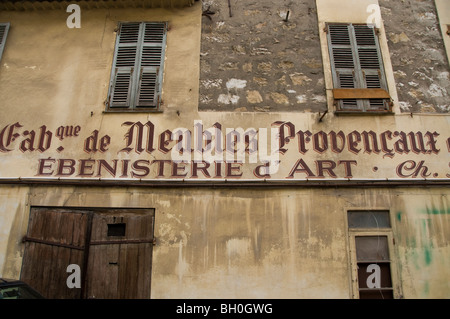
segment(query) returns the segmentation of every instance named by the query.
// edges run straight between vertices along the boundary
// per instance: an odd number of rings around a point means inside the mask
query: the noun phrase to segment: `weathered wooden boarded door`
[[[61,299],[81,297],[81,289],[69,289],[66,283],[69,274],[66,271],[69,264],[78,264],[83,272],[85,253],[85,244],[88,239],[88,227],[92,213],[87,211],[62,209],[56,208],[31,208],[27,237],[24,238],[25,244],[25,249],[22,266],[21,276],[21,280],[26,282],[40,292],[47,298],[56,298]]]
[[[150,297],[151,270],[153,238],[153,222],[154,216],[153,211],[119,210],[109,210],[102,212],[98,212],[94,215],[89,253],[87,291],[86,298],[118,298],[123,299],[132,298],[137,299]]]
[[[22,268],[21,279],[30,284],[48,298],[150,298],[150,291],[153,239],[154,209],[94,209],[90,210],[51,208],[32,208],[27,235],[24,239],[25,243],[25,250]],[[68,288],[66,282],[69,275],[66,270],[69,264],[79,265],[81,269],[81,288]]]

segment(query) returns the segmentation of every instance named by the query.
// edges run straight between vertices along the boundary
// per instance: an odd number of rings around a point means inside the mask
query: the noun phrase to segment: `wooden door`
[[[21,280],[26,282],[41,293],[46,298],[58,299],[81,298],[81,289],[69,289],[66,282],[69,274],[67,272],[67,266],[71,264],[76,264],[80,266],[82,274],[84,272],[83,268],[85,255],[86,241],[88,241],[88,225],[90,224],[91,212],[79,210],[74,210],[54,208],[32,208],[30,214],[27,236],[24,238],[25,246],[21,275]]]
[[[121,210],[110,210],[102,212],[98,212],[93,216],[92,233],[89,252],[87,291],[86,298],[115,298],[124,299],[131,298],[138,299],[150,297],[151,268],[153,239],[153,223],[154,215],[153,211]]]
[[[90,210],[51,208],[32,208],[27,235],[24,239],[25,249],[22,267],[21,279],[40,291],[45,297],[54,299],[77,298],[100,298],[104,299],[121,298],[150,298],[150,293],[154,214],[154,209],[94,209]],[[67,287],[67,266],[71,264],[79,265],[81,270],[81,289]]]

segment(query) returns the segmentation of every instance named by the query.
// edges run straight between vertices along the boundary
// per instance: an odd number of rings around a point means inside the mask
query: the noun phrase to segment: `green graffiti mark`
[[[432,260],[432,251],[427,247],[425,247],[424,255],[425,259],[425,263],[426,265],[430,265]]]
[[[430,229],[431,219],[423,219],[421,220],[422,230],[422,236],[424,240],[424,242],[422,243],[424,251],[424,260],[426,265],[430,265],[432,260],[432,244],[427,236],[428,232],[426,231]]]
[[[445,215],[450,214],[450,208],[446,209],[438,209],[434,208],[430,209],[427,208],[424,212],[425,214],[430,215]]]
[[[396,217],[399,223],[400,221],[401,223],[402,213],[403,212],[398,212],[396,213]]]

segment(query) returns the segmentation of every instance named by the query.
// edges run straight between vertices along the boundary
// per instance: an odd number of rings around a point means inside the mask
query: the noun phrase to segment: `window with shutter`
[[[336,103],[337,112],[391,112],[391,106],[389,93],[388,93],[381,52],[375,27],[371,25],[329,23],[327,26],[327,33],[334,88],[333,91],[333,96]]]
[[[154,111],[159,110],[161,102],[161,89],[167,24],[164,22],[135,22],[133,23],[121,23],[118,30],[109,91],[107,102],[107,111]]]
[[[0,59],[1,59],[4,49],[8,32],[9,30],[10,24],[8,23],[0,23]]]

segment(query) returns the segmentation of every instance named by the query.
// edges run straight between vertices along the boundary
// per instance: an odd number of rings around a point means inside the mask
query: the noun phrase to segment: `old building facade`
[[[450,8],[446,1],[395,2],[382,0],[293,0],[289,1],[147,0],[13,1],[0,2],[0,112],[0,277],[23,279],[51,298],[448,298],[450,294],[449,199],[450,166],[449,102]]]

